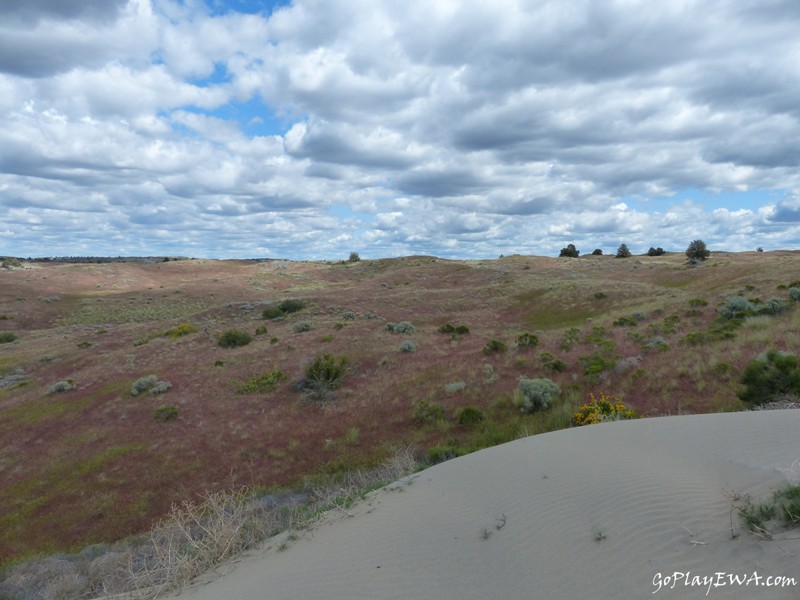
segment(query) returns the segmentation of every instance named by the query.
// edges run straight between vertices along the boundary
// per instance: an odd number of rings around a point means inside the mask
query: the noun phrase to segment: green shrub
[[[149,394],[154,395],[162,394],[167,392],[172,386],[170,382],[164,381],[159,381],[155,383],[156,384],[149,389]]]
[[[58,382],[49,388],[47,392],[48,395],[51,394],[67,392],[76,389],[76,386],[72,380],[68,379],[63,381]]]
[[[15,341],[19,338],[15,333],[6,331],[2,331],[4,332],[0,332],[0,343],[10,343]]]
[[[463,426],[470,427],[476,426],[483,422],[486,418],[484,412],[477,408],[470,406],[466,406],[459,411],[458,416],[458,423]]]
[[[269,305],[262,310],[262,318],[266,320],[270,320],[279,318],[283,317],[283,312],[279,306],[273,305]]]
[[[156,421],[163,423],[178,419],[178,409],[174,406],[162,406],[155,410],[154,417]]]
[[[341,315],[342,319],[347,320],[355,320],[357,317],[356,313],[352,311],[344,311]]]
[[[194,325],[190,323],[182,323],[171,329],[167,331],[162,335],[169,337],[174,338],[180,337],[194,333],[198,332],[198,328]]]
[[[306,307],[306,303],[303,301],[295,299],[286,299],[280,303],[279,308],[283,314],[288,314],[298,312]]]
[[[755,309],[755,314],[760,315],[774,316],[785,312],[788,308],[788,302],[780,298],[774,297],[768,300],[764,303],[759,304]]]
[[[791,287],[788,290],[789,299],[795,302],[800,302],[800,287]]]
[[[537,335],[530,333],[525,333],[517,337],[516,342],[516,346],[518,350],[526,350],[537,347],[539,344],[539,339]]]
[[[797,398],[800,394],[800,372],[797,355],[772,349],[759,355],[746,367],[740,382],[746,387],[737,394],[741,400],[749,404],[758,405],[775,401],[788,397]]]
[[[399,323],[386,323],[386,328],[387,330],[397,334],[409,334],[416,333],[416,329],[409,321],[403,321]]]
[[[433,423],[444,418],[444,410],[439,404],[422,400],[419,401],[415,402],[414,407],[413,420],[418,423]]]
[[[698,308],[700,307],[704,307],[708,305],[708,301],[705,300],[701,298],[694,298],[690,300],[689,301],[689,305],[692,307]]]
[[[265,372],[247,381],[238,383],[236,386],[238,394],[257,393],[264,393],[270,391],[279,383],[288,379],[288,375],[278,368],[276,368],[271,371]]]
[[[566,364],[550,352],[543,352],[540,356],[540,361],[544,369],[551,372],[562,372],[566,370]]]
[[[452,383],[445,384],[444,388],[446,393],[450,394],[454,394],[464,390],[466,387],[466,383],[463,381],[450,382]]]
[[[529,379],[524,377],[520,377],[517,391],[514,396],[513,401],[515,405],[519,408],[521,412],[528,413],[549,409],[561,393],[560,387],[551,380],[546,378],[540,379]]]
[[[132,384],[131,391],[131,395],[136,396],[148,391],[157,383],[157,379],[156,375],[152,374],[138,379]]]
[[[728,319],[743,318],[755,314],[755,306],[753,303],[741,296],[734,296],[726,299],[724,303],[717,308],[717,310],[724,319]]]
[[[252,337],[249,333],[235,329],[229,329],[220,334],[218,341],[218,346],[225,348],[232,348],[244,346],[248,344],[252,341]]]
[[[347,371],[347,366],[349,362],[345,356],[337,356],[325,351],[325,353],[316,356],[306,368],[305,374],[307,379],[312,382],[329,390],[334,390],[339,387]]]
[[[410,352],[408,353],[416,352],[416,347],[412,341],[408,340],[404,340],[400,346],[400,351],[403,352]]]
[[[77,344],[78,349],[87,349],[91,347],[92,347],[92,343],[85,341]]]
[[[603,292],[597,292],[594,294],[594,298],[600,300],[607,298],[607,295]]]
[[[267,328],[263,326],[258,326],[255,331],[255,335],[264,335],[268,333],[268,332]]]
[[[436,446],[429,449],[426,457],[426,461],[429,465],[433,465],[465,455],[468,451],[456,446],[444,445],[446,446]]]
[[[575,327],[571,327],[564,332],[561,343],[561,349],[565,351],[569,351],[580,339],[580,329]]]
[[[616,253],[616,258],[626,258],[631,256],[631,253],[626,244],[622,243],[619,247]]]
[[[295,323],[292,330],[296,333],[306,332],[312,330],[312,323],[308,321],[300,321]]]
[[[224,361],[220,360],[216,360],[214,363],[214,367],[223,367],[224,365]]]
[[[494,339],[486,343],[482,351],[484,355],[488,355],[505,352],[507,349],[507,345],[501,341]]]
[[[615,358],[611,357],[608,357],[601,353],[594,353],[594,354],[577,358],[580,365],[583,367],[584,375],[589,376],[596,376],[605,371],[609,371],[613,369],[617,362]]]
[[[358,262],[361,260],[359,254],[356,252],[351,252],[348,259],[348,262]]]
[[[596,256],[602,256],[603,254],[603,253],[602,249],[598,248],[597,248],[592,251],[591,255]]]

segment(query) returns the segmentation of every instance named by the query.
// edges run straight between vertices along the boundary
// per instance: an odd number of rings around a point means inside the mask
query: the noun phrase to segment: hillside
[[[41,553],[76,551],[88,544],[111,541],[145,530],[175,503],[211,490],[250,486],[265,490],[302,485],[305,476],[346,470],[378,462],[397,445],[412,445],[432,461],[535,433],[569,426],[573,412],[593,393],[616,394],[643,416],[741,410],[739,375],[756,354],[772,347],[789,351],[799,346],[800,313],[795,306],[780,315],[749,318],[739,327],[720,327],[717,307],[737,294],[762,303],[773,297],[787,299],[787,287],[800,277],[800,253],[780,252],[716,254],[700,266],[687,266],[684,255],[562,258],[515,256],[483,261],[452,261],[422,256],[348,263],[186,260],[157,263],[68,264],[40,262],[0,272],[0,332],[12,332],[17,339],[0,345],[0,564]],[[347,357],[348,369],[340,387],[324,402],[309,401],[296,387],[310,361],[322,352]],[[550,412],[523,416],[512,402],[520,377],[553,379],[565,394]],[[151,374],[172,385],[163,393],[131,395],[133,383]],[[253,342],[237,348],[221,348],[216,341],[229,328],[251,333]],[[263,319],[262,311],[287,299],[300,300],[306,307],[276,319]],[[472,425],[459,424],[459,411],[468,406],[481,410],[485,419]],[[525,332],[536,335],[537,346],[517,349],[515,342]],[[393,334],[386,324],[408,321],[416,332]],[[176,408],[176,420],[154,418],[163,405]],[[469,333],[439,333],[440,326],[465,324]],[[424,418],[420,408],[441,407],[442,418]],[[492,339],[505,344],[506,350],[485,352]]]

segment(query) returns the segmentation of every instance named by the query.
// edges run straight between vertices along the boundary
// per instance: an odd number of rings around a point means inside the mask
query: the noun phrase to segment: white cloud
[[[800,153],[800,39],[796,35],[800,14],[793,3],[667,2],[580,0],[573,2],[422,2],[299,0],[268,15],[208,10],[202,0],[63,1],[10,1],[0,28],[0,201],[7,214],[0,254],[77,253],[156,252],[221,256],[279,254],[295,258],[420,253],[470,257],[519,251],[554,255],[567,243],[614,249],[623,241],[636,253],[652,245],[681,250],[693,237],[731,250],[800,244]],[[765,190],[763,201],[755,205],[704,208],[703,194]],[[693,190],[694,201],[668,200],[684,190]],[[286,127],[270,131],[277,114]],[[93,213],[91,232],[84,225],[86,212]]]

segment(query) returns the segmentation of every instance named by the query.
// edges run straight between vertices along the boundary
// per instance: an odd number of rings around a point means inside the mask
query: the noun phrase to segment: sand
[[[551,599],[716,598],[767,599],[800,598],[800,529],[781,533],[772,540],[761,539],[744,528],[730,504],[737,493],[767,499],[772,490],[800,480],[800,410],[772,411],[667,417],[595,425],[529,437],[434,466],[378,492],[347,511],[333,510],[320,525],[280,547],[283,537],[245,555],[181,592],[179,597],[193,600],[368,599]],[[765,587],[772,576],[796,578],[790,587]],[[750,584],[730,582],[728,576],[745,576]]]

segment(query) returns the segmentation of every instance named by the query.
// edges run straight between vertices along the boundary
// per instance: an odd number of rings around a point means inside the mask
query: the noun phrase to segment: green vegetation
[[[197,326],[191,323],[184,322],[171,329],[164,332],[163,335],[167,337],[174,338],[182,337],[188,335],[198,332]]]
[[[414,405],[413,419],[416,423],[429,424],[443,419],[444,415],[444,411],[440,404],[433,402],[429,402],[422,400],[418,400]]]
[[[409,321],[404,321],[397,323],[386,323],[386,330],[398,334],[409,334],[416,333],[416,329]]]
[[[578,258],[580,253],[578,249],[574,246],[576,245],[570,243],[565,247],[560,250],[559,257],[563,257]]]
[[[271,371],[265,372],[252,378],[244,382],[240,382],[236,384],[236,389],[238,394],[259,393],[265,393],[272,390],[279,383],[288,380],[289,376],[280,369],[276,367]]]
[[[158,381],[156,375],[152,374],[136,380],[131,387],[131,395],[136,396],[146,393],[153,395],[165,393],[172,387],[170,382],[164,381]]]
[[[623,243],[618,247],[616,254],[616,258],[627,258],[631,256],[631,253],[627,245]]]
[[[488,355],[496,354],[504,352],[507,350],[507,345],[501,341],[496,339],[491,339],[493,340],[488,341],[482,350],[483,354]]]
[[[293,331],[296,333],[301,333],[310,331],[312,328],[312,323],[309,321],[299,321],[293,325]]]
[[[172,406],[162,406],[157,408],[154,415],[155,420],[159,422],[163,423],[175,420],[178,418],[178,411],[176,407]]]
[[[589,395],[590,402],[582,405],[574,415],[573,420],[574,425],[580,426],[610,421],[625,420],[639,418],[635,411],[627,406],[618,396],[607,394],[603,392],[598,399],[592,392]]]
[[[444,334],[450,334],[454,337],[461,335],[468,334],[470,331],[469,327],[463,324],[455,325],[451,323],[446,323],[437,329],[438,332]]]
[[[530,333],[525,333],[517,337],[516,341],[516,345],[517,349],[522,351],[527,350],[534,348],[538,346],[540,341],[538,336],[534,334]]]
[[[790,398],[796,401],[800,396],[800,368],[798,368],[798,357],[791,353],[772,349],[759,355],[746,367],[740,381],[746,388],[737,394],[741,400],[751,405],[758,405]]]
[[[540,361],[544,370],[551,372],[562,372],[566,370],[566,365],[563,361],[559,359],[553,354],[549,352],[542,352],[540,355]]]
[[[346,373],[349,362],[345,356],[323,353],[315,357],[308,365],[305,370],[305,379],[302,386],[306,399],[321,402],[327,400],[340,385]]]
[[[771,539],[773,524],[777,524],[787,528],[793,528],[800,525],[800,484],[791,484],[774,492],[771,500],[761,503],[754,504],[748,499],[744,505],[738,508],[740,516],[748,528],[758,535]]]
[[[351,252],[347,261],[352,263],[354,262],[358,262],[361,260],[359,254],[356,252]]]
[[[700,262],[706,260],[711,254],[706,245],[702,240],[697,239],[690,243],[685,252],[686,256],[691,260],[689,261]]]
[[[486,418],[485,413],[476,407],[466,406],[459,411],[457,419],[459,424],[466,427],[474,427],[482,423]]]
[[[399,347],[401,352],[411,353],[416,352],[416,347],[414,343],[410,340],[404,340]]]
[[[560,396],[561,392],[560,387],[551,380],[546,378],[542,379],[531,379],[520,377],[517,391],[515,394],[513,400],[514,405],[518,407],[521,412],[526,413],[530,413],[547,410],[551,408],[555,400]]]
[[[217,342],[218,346],[225,348],[234,348],[244,346],[248,344],[252,341],[252,337],[249,333],[233,328],[225,331],[219,335]]]
[[[62,393],[74,390],[76,387],[72,379],[67,379],[69,380],[60,381],[55,384],[48,389],[47,392],[48,395],[58,393]]]
[[[6,343],[10,343],[15,341],[19,338],[15,333],[7,331],[2,331],[4,332],[0,332],[0,344]]]
[[[306,307],[306,303],[304,301],[296,299],[286,299],[279,304],[280,311],[284,314],[289,314],[301,311]]]

